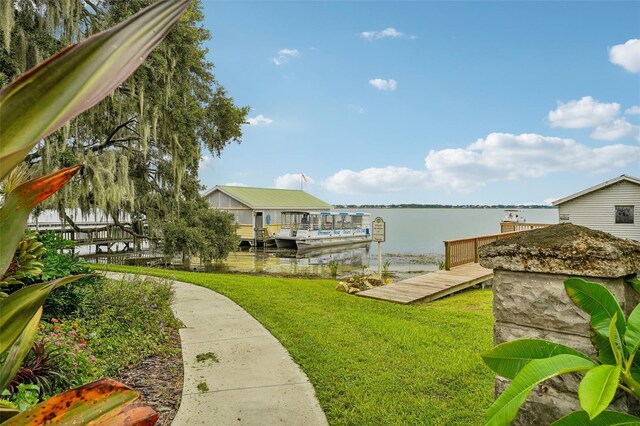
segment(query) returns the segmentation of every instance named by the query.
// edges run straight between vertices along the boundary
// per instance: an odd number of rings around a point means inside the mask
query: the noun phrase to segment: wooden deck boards
[[[404,304],[408,304],[418,301],[431,301],[462,290],[474,285],[488,280],[493,277],[493,271],[482,267],[476,263],[455,267],[448,271],[439,271],[411,278],[391,284],[359,292],[358,296]]]

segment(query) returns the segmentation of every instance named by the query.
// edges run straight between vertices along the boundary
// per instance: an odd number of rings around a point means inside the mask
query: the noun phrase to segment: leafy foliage
[[[11,402],[16,406],[19,411],[25,411],[38,403],[39,399],[40,389],[38,385],[32,384],[20,384],[14,393],[9,392],[9,390],[4,390],[0,395],[4,397],[8,397]]]
[[[37,280],[28,280],[28,284],[51,280],[72,275],[89,274],[93,271],[89,266],[88,262],[71,251],[76,246],[73,241],[64,239],[56,232],[46,232],[38,235],[38,240],[46,250],[41,258],[42,266],[42,276]],[[48,319],[52,317],[63,318],[74,314],[91,288],[101,285],[101,280],[93,275],[82,279],[55,290],[45,302],[43,318]]]
[[[134,425],[153,425],[157,421],[158,415],[152,409],[134,402],[140,397],[138,393],[122,384],[109,379],[104,379],[69,391],[56,395],[24,412],[17,414],[5,422],[2,426],[19,426],[27,424],[37,425],[51,423],[52,412],[56,415],[55,419],[57,423],[70,425],[91,424],[106,424],[117,425],[121,424]],[[86,400],[92,402],[87,404]],[[59,409],[65,407],[64,411]]]
[[[43,265],[41,259],[46,250],[42,242],[37,241],[38,236],[38,232],[27,232],[20,242],[11,262],[0,283],[0,287],[17,286],[22,286],[27,280],[37,280],[42,274],[42,269]]]
[[[241,127],[249,111],[248,107],[237,107],[224,88],[215,79],[212,63],[207,60],[204,44],[212,36],[202,25],[203,18],[200,1],[194,1],[181,20],[166,37],[160,48],[153,51],[139,69],[106,100],[78,117],[65,128],[50,135],[27,156],[30,166],[44,172],[78,163],[85,164],[83,180],[68,186],[42,208],[78,207],[85,212],[98,209],[118,219],[123,211],[129,213],[137,228],[142,229],[141,223],[148,221],[152,235],[161,239],[165,224],[184,216],[185,206],[199,198],[198,168],[201,157],[207,152],[218,156],[229,143],[242,141]],[[10,24],[3,28],[12,29],[2,35],[9,41],[9,50],[1,51],[5,58],[19,54],[19,61],[3,61],[0,54],[0,74],[11,78],[68,43],[77,41],[126,19],[155,0],[110,0],[86,3],[80,0],[65,0],[67,7],[59,8],[59,0],[14,0],[16,5]],[[206,256],[215,258],[225,251],[215,246]],[[23,43],[34,48],[18,49],[14,46]]]
[[[550,426],[635,426],[639,424],[637,417],[624,413],[612,411],[605,411],[593,419],[590,419],[589,414],[585,411],[577,411],[565,416],[551,424]]]
[[[18,389],[18,386],[22,384],[33,384],[37,385],[43,394],[53,394],[56,386],[56,382],[67,380],[62,367],[62,360],[63,354],[60,347],[51,344],[49,340],[45,338],[41,338],[35,342],[27,355],[23,361],[22,365],[6,389],[11,393],[15,393]]]
[[[567,354],[582,357],[588,360],[589,357],[573,349],[563,345],[538,339],[521,339],[501,344],[482,354],[483,361],[496,372],[505,378],[514,379],[529,362],[535,359],[543,359],[562,354]]]
[[[182,217],[176,217],[171,221],[165,222],[163,227],[164,243],[163,251],[168,256],[182,254],[184,260],[193,255],[199,255],[204,262],[225,258],[237,245],[236,226],[233,214],[217,210],[210,209],[202,202],[190,204],[189,214]]]
[[[605,410],[613,400],[618,389],[622,389],[640,400],[640,386],[634,362],[640,345],[640,307],[636,307],[626,321],[621,308],[611,293],[602,285],[576,278],[569,278],[564,283],[567,294],[576,305],[590,315],[590,322],[594,335],[593,343],[598,351],[601,365],[596,364],[585,355],[565,346],[540,340],[517,340],[501,344],[482,354],[485,363],[497,373],[513,380],[510,385],[488,410],[486,414],[486,424],[507,425],[513,420],[535,384],[554,376],[578,371],[586,373],[579,386],[578,395],[583,412],[569,414],[554,424],[562,425],[589,424],[640,424],[640,418]]]
[[[173,295],[169,281],[127,278],[119,281],[107,281],[101,286],[91,290],[80,307],[77,321],[79,325],[80,335],[85,336],[88,344],[91,348],[91,354],[95,356],[98,376],[119,374],[126,367],[133,365],[150,356],[163,352],[169,341],[170,330],[179,328],[180,322],[174,318],[170,305]]]
[[[85,41],[66,48],[53,57],[29,70],[0,90],[0,170],[0,180],[9,175],[39,141],[58,129],[75,116],[97,103],[123,81],[139,66],[140,62],[162,39],[180,17],[188,5],[189,0],[161,0],[130,19]],[[1,419],[11,417],[5,424],[45,423],[53,421],[79,424],[99,419],[120,422],[154,424],[158,415],[149,408],[130,405],[138,398],[138,394],[118,383],[108,381],[92,384],[64,395],[58,395],[26,412],[18,414],[5,404],[0,407]],[[0,300],[0,354],[6,357],[0,369],[0,390],[7,385],[31,346],[43,311],[42,305],[52,290],[84,276],[74,276],[25,287]],[[5,277],[14,257],[16,246],[22,238],[27,219],[33,208],[44,201],[65,185],[83,167],[76,164],[15,185],[2,182],[4,192],[0,212],[0,274]],[[8,51],[11,46],[11,30],[16,24],[14,11],[29,10],[26,0],[22,6],[3,0],[1,13],[4,49]],[[42,4],[37,0],[32,2],[34,13],[55,14],[59,9],[57,4]],[[70,9],[68,1],[61,9],[69,14]]]
[[[330,271],[330,275],[333,279],[337,278],[339,266],[338,262],[331,260],[333,261],[328,262],[328,264],[327,265]]]

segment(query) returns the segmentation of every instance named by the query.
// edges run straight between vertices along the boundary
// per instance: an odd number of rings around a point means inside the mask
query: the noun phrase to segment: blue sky
[[[217,78],[239,105],[251,105],[250,123],[244,126],[243,144],[227,146],[220,158],[203,157],[200,177],[207,189],[219,184],[300,188],[300,172],[309,177],[303,189],[331,203],[431,203],[464,204],[541,203],[560,198],[624,173],[640,177],[640,2],[468,2],[204,1],[205,25],[214,36],[207,45]]]

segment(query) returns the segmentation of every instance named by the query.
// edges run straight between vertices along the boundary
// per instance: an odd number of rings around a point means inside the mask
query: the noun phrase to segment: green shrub
[[[39,234],[38,239],[46,250],[40,259],[42,265],[42,275],[38,278],[26,280],[25,284],[35,284],[69,276],[69,275],[88,274],[93,272],[87,261],[70,251],[76,246],[74,241],[63,239],[58,233],[52,232]],[[96,277],[87,277],[54,290],[44,304],[43,318],[48,320],[53,317],[62,318],[73,315],[82,303],[90,288],[100,286],[100,279]]]
[[[97,358],[96,365],[102,375],[112,376],[117,374],[127,367],[134,365],[148,357],[164,351],[169,339],[170,330],[179,327],[180,323],[173,315],[170,305],[173,293],[169,282],[149,279],[134,278],[120,281],[106,281],[99,287],[90,289],[79,309],[79,314],[82,319],[82,326],[87,332],[87,339],[93,355]]]
[[[16,392],[12,394],[7,390],[2,391],[1,396],[6,398],[20,411],[24,411],[30,408],[39,402],[39,398],[40,390],[38,386],[33,384],[19,384]]]
[[[336,261],[331,261],[326,265],[329,267],[331,279],[332,278],[334,279],[337,278],[339,265]]]
[[[389,270],[391,263],[390,261],[385,261],[382,266],[382,276],[387,277],[390,275],[390,271]]]

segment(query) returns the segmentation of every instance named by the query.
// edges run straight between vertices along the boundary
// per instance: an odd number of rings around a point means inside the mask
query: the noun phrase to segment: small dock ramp
[[[431,301],[462,290],[493,278],[493,271],[482,267],[477,263],[470,263],[460,266],[454,267],[449,270],[442,270],[411,278],[391,284],[359,292],[358,296],[387,301],[402,304],[409,304],[418,301]]]

